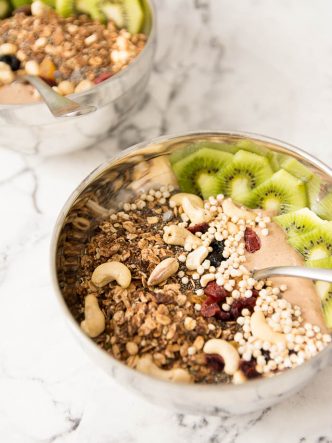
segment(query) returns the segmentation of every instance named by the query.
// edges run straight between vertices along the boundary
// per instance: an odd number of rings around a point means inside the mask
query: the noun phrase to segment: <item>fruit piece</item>
[[[195,232],[199,232],[203,233],[207,232],[207,231],[209,227],[208,223],[200,223],[202,224],[197,224],[193,226],[189,226],[187,229],[193,234],[197,233]]]
[[[214,300],[214,299],[209,297],[209,298],[204,301],[201,306],[201,310],[200,312],[203,317],[208,318],[215,316],[218,316],[221,311],[220,307],[219,306]]]
[[[173,164],[173,168],[174,172],[177,177],[179,185],[182,191],[197,194],[202,194],[206,198],[211,195],[217,195],[220,191],[220,183],[217,174],[224,166],[228,162],[232,159],[232,155],[228,153],[207,148],[204,148],[194,153]]]
[[[53,62],[49,57],[45,57],[41,63],[39,67],[39,76],[46,80],[53,81],[55,80],[55,75],[56,67]]]
[[[248,252],[253,253],[257,251],[261,248],[261,243],[260,239],[256,233],[253,229],[247,227],[245,230],[244,235],[245,244],[245,248]]]
[[[224,246],[224,241],[213,241],[210,245],[213,249],[211,253],[209,254],[207,258],[210,262],[211,266],[213,266],[217,268],[219,267],[222,261],[223,261],[227,259],[221,254],[223,254]]]
[[[312,209],[322,218],[326,220],[332,220],[332,192],[331,192],[327,194],[321,199],[321,200],[313,204]]]
[[[12,4],[14,9],[27,5],[32,3],[32,1],[26,0],[11,0],[11,4]]]
[[[257,300],[255,296],[254,295],[248,298],[241,298],[237,299],[232,303],[230,312],[233,320],[235,320],[242,315],[242,311],[243,309],[247,309],[252,313],[254,310],[255,305]]]
[[[234,156],[233,160],[220,172],[219,177],[222,185],[222,189],[225,194],[232,197],[232,199],[240,203],[245,203],[250,195],[252,190],[269,178],[273,173],[273,172],[268,160],[264,157],[247,151],[239,150]]]
[[[251,140],[244,139],[244,140],[239,141],[236,145],[239,149],[247,151],[267,158],[274,172],[280,169],[279,164],[277,160],[277,155],[275,152],[268,148],[264,146],[260,145],[258,145]]]
[[[224,302],[229,294],[223,287],[218,285],[215,281],[213,281],[208,283],[204,290],[204,294],[210,298],[215,299],[213,300],[217,303]]]
[[[311,209],[313,209],[313,205],[317,202],[319,201],[319,196],[321,188],[322,180],[316,175],[315,175],[308,181],[307,186],[307,192],[309,204]]]
[[[0,56],[0,62],[3,62],[9,65],[12,71],[17,71],[20,67],[21,62],[20,61],[15,55],[7,54]]]
[[[98,84],[108,79],[109,78],[114,74],[110,72],[104,72],[100,74],[94,79],[94,83],[97,84]]]
[[[327,282],[317,281],[316,286],[317,292],[321,299],[325,322],[328,328],[332,328],[332,284]],[[332,257],[325,258],[316,260],[310,260],[306,262],[306,265],[310,267],[332,269]]]
[[[274,218],[274,221],[278,223],[286,231],[288,236],[290,236],[307,233],[318,226],[325,222],[314,213],[314,212],[307,208],[303,208],[296,211],[281,215]]]
[[[88,15],[94,20],[104,23],[106,20],[104,13],[100,10],[100,5],[99,0],[77,0],[76,3],[76,9],[80,12]],[[57,0],[60,1],[73,1],[71,0]]]
[[[224,359],[218,354],[205,354],[206,365],[214,372],[222,372],[224,368]]]
[[[125,27],[131,34],[135,34],[141,31],[141,27],[142,29],[144,17],[142,8],[139,0],[123,0],[123,6],[125,21]]]
[[[255,208],[259,207],[276,214],[285,213],[306,207],[307,203],[305,184],[301,181],[282,169],[277,172],[269,179],[254,190],[246,203]]]
[[[253,379],[258,377],[261,375],[256,369],[257,362],[256,361],[253,357],[250,361],[241,360],[240,364],[240,368],[246,378],[251,379]]]
[[[223,143],[211,142],[207,141],[203,141],[187,145],[184,147],[173,152],[170,157],[170,161],[172,165],[179,161],[196,152],[204,148],[217,150],[222,151],[229,153],[235,153],[238,149],[233,145]]]
[[[55,9],[58,14],[62,17],[66,18],[72,16],[74,13],[74,0],[55,0]]]
[[[8,16],[11,9],[10,4],[8,1],[4,0],[0,0],[0,19],[4,18]]]
[[[314,176],[313,172],[306,167],[304,165],[294,158],[287,155],[279,154],[279,162],[280,168],[285,170],[297,178],[303,181],[303,182],[307,182]]]
[[[122,5],[118,3],[108,2],[106,2],[101,5],[101,9],[104,14],[107,18],[108,20],[112,20],[118,28],[123,28],[125,25],[125,19],[124,17]]]
[[[307,233],[300,235],[293,236],[289,239],[289,243],[296,249],[304,256],[305,260],[316,260],[329,257],[332,255],[332,222],[326,222]]]

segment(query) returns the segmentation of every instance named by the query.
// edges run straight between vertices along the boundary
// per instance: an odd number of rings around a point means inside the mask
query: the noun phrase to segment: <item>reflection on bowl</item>
[[[214,133],[206,132],[173,137],[160,138],[149,143],[143,143],[125,151],[118,157],[101,166],[85,179],[66,204],[60,216],[54,233],[52,251],[52,270],[56,292],[62,311],[77,339],[96,364],[103,368],[118,381],[133,389],[149,400],[185,412],[199,414],[240,414],[264,408],[281,400],[299,389],[327,363],[331,350],[330,346],[299,367],[282,373],[275,377],[250,381],[241,385],[172,384],[146,375],[131,369],[113,358],[84,334],[69,309],[76,304],[74,287],[76,283],[81,257],[91,232],[99,223],[104,211],[115,210],[121,203],[131,200],[138,192],[166,185],[176,184],[169,162],[169,154],[173,154],[189,143],[203,141],[233,143],[249,139],[259,146],[264,146],[275,152],[288,154],[301,161],[318,175],[330,182],[332,178],[332,171],[317,160],[296,148],[281,142],[253,135],[226,133]]]

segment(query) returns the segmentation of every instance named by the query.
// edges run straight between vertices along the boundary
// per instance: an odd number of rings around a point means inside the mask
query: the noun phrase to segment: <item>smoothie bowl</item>
[[[331,351],[331,284],[286,276],[256,281],[252,276],[251,270],[278,265],[304,265],[310,267],[331,268],[332,233],[331,192],[332,172],[328,167],[301,151],[278,141],[244,134],[208,132],[160,139],[135,146],[93,172],[72,195],[60,215],[54,234],[52,248],[52,274],[61,308],[74,334],[95,362],[113,377],[151,401],[189,413],[206,414],[244,413],[266,407],[297,391],[328,362]]]
[[[2,0],[0,6],[0,116],[1,146],[29,153],[39,153],[43,155],[55,155],[83,148],[102,138],[124,118],[142,100],[152,67],[156,41],[154,8],[149,0],[77,0],[43,1],[17,0]],[[38,76],[46,82],[60,95],[68,96],[79,103],[93,105],[97,110],[90,115],[68,118],[56,119],[41,100],[37,92],[31,85],[21,82],[24,75]],[[5,5],[8,9],[1,9]]]

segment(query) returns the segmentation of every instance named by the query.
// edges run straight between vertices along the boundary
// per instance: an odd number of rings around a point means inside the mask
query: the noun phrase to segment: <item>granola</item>
[[[141,194],[133,203],[125,203],[120,211],[107,216],[93,231],[81,260],[79,275],[75,288],[75,295],[69,303],[71,311],[84,330],[102,348],[127,365],[165,380],[201,383],[241,383],[250,378],[273,375],[279,371],[299,365],[325,347],[332,339],[317,326],[304,321],[300,307],[292,305],[282,297],[287,289],[286,285],[275,286],[271,281],[255,281],[246,267],[246,254],[252,254],[260,248],[262,239],[268,236],[274,225],[266,214],[242,209],[242,218],[232,215],[232,209],[239,211],[230,200],[221,195],[199,204],[175,193],[172,186]],[[87,304],[95,309],[96,317],[102,322],[89,329],[87,324],[94,314]],[[128,272],[127,278],[121,280],[115,271],[120,263]],[[108,269],[106,279],[95,279],[94,274],[106,265]],[[81,225],[86,229],[82,220],[73,220]],[[195,224],[191,223],[190,217],[195,219]]]

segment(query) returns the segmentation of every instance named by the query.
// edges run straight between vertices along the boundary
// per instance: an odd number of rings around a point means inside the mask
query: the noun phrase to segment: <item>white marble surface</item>
[[[90,149],[70,155],[45,159],[20,155],[11,151],[0,149],[0,198],[1,202],[0,275],[0,441],[7,443],[51,442],[108,443],[190,442],[233,443],[269,442],[327,443],[332,441],[331,407],[332,371],[327,369],[301,393],[273,408],[244,417],[220,418],[186,416],[157,408],[132,395],[117,385],[92,364],[71,337],[59,313],[51,288],[48,266],[48,255],[50,235],[57,213],[72,190],[92,169],[118,149],[159,134],[199,129],[237,129],[263,133],[292,142],[332,164],[332,30],[331,23],[332,5],[329,0],[241,0],[159,0],[159,44],[157,58],[144,105],[138,114],[124,123],[109,139]]]

